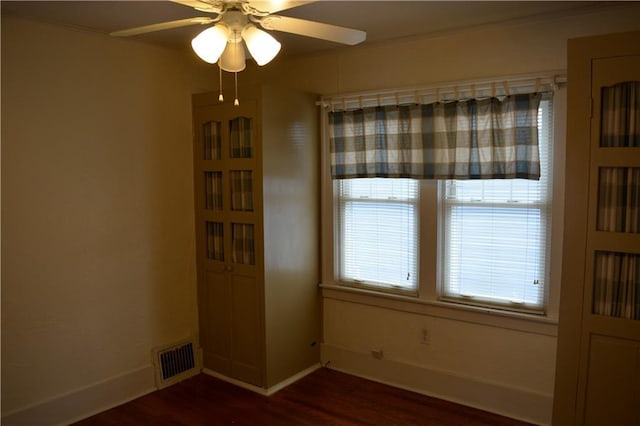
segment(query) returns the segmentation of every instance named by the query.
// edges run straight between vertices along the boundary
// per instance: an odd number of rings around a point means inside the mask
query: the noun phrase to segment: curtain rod
[[[560,71],[541,74],[535,74],[504,77],[482,80],[474,80],[408,88],[329,95],[323,95],[316,104],[332,110],[343,110],[392,105],[415,104],[424,104],[476,98],[484,98],[522,93],[545,92],[553,92],[559,85],[567,82],[565,71]]]

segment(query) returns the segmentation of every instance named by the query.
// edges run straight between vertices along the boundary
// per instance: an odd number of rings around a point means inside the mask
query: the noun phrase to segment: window
[[[472,180],[468,181],[448,180],[440,183],[440,197],[439,243],[440,259],[439,265],[440,297],[445,300],[476,305],[494,306],[528,312],[545,313],[551,216],[551,175],[552,103],[550,99],[542,99],[538,114],[538,125],[541,171],[540,181],[514,179],[500,180]]]
[[[418,249],[418,198],[419,181],[409,179],[397,179],[366,178],[364,179],[336,180],[337,190],[336,217],[338,240],[336,246],[339,278],[341,282],[353,285],[374,287],[380,289],[390,289],[415,293],[418,281],[417,263]]]
[[[553,159],[553,146],[557,142],[562,155],[564,139],[553,142],[554,126],[554,103],[564,103],[564,90],[555,94],[545,86],[538,110],[537,121],[541,177],[539,181],[519,179],[467,180],[425,180],[390,178],[331,179],[330,157],[327,156],[325,194],[333,196],[323,206],[323,235],[325,246],[323,268],[323,287],[331,291],[349,288],[346,300],[356,300],[361,297],[370,303],[378,296],[382,305],[406,310],[411,298],[398,299],[388,294],[413,297],[416,311],[438,309],[457,318],[461,310],[483,312],[472,308],[478,307],[540,316],[540,321],[557,320],[558,286],[561,268],[560,259],[551,257],[551,253],[560,253],[562,248],[563,205],[552,208],[552,198],[562,198],[562,184],[563,156]],[[560,129],[555,133],[562,135],[563,108],[558,108]],[[554,190],[552,181],[554,168],[560,179]],[[330,154],[329,138],[326,153]],[[551,233],[552,221],[556,235]]]

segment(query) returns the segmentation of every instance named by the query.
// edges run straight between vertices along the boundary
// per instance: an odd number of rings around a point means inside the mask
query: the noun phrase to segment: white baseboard
[[[154,379],[153,365],[148,365],[99,382],[91,385],[27,407],[3,415],[1,420],[2,426],[45,425],[67,425],[132,400],[156,390]]]
[[[538,425],[547,425],[551,423],[553,396],[463,376],[447,371],[441,371],[385,359],[375,359],[369,354],[359,353],[344,348],[322,344],[321,349],[322,365],[339,371],[411,391],[465,405]]]
[[[318,363],[286,379],[267,389],[267,395],[271,395],[294,383],[299,380],[317,370],[322,366]]]
[[[204,368],[202,371],[203,373],[242,388],[267,396],[271,395],[297,381],[320,368],[322,366],[318,363],[286,379],[267,389],[240,381],[223,375],[211,370]]]

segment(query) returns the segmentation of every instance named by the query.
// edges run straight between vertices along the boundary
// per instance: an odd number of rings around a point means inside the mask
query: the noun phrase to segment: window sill
[[[360,288],[331,284],[320,284],[324,298],[372,306],[404,312],[478,324],[493,327],[549,336],[557,337],[557,321],[544,316],[512,312],[495,309],[457,304],[449,302],[430,300],[407,296],[374,291]]]

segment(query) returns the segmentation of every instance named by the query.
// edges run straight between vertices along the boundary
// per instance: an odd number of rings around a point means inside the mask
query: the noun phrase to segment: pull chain
[[[218,63],[219,69],[219,90],[220,92],[219,97],[219,101],[222,102],[224,101],[223,91],[222,82],[222,69]]]
[[[238,88],[237,81],[237,72],[234,73],[235,77],[235,95],[234,106],[239,106],[238,93],[238,91],[237,86]]]

